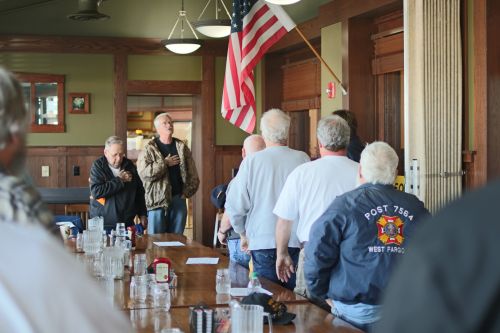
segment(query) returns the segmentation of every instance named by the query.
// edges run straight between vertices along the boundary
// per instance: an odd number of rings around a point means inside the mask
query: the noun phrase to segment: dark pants
[[[277,259],[276,249],[263,249],[259,250],[252,250],[251,253],[253,264],[253,268],[258,274],[258,275],[266,278],[285,287],[293,291],[296,283],[296,277],[294,273],[287,283],[281,282],[278,278],[276,274],[276,257]],[[288,252],[294,263],[295,268],[298,264],[300,248],[292,248],[288,247]]]

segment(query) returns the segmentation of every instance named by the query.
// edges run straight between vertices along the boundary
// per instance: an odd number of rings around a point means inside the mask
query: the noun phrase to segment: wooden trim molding
[[[126,92],[128,95],[139,94],[162,94],[166,95],[171,94],[186,94],[197,95],[201,94],[202,86],[201,81],[169,81],[147,80],[128,80],[126,87]]]
[[[0,51],[5,52],[28,52],[51,53],[72,53],[103,54],[123,53],[128,54],[170,55],[174,54],[166,49],[160,43],[161,39],[145,38],[92,37],[80,36],[52,36],[30,35],[0,35]],[[204,46],[191,55],[206,55],[225,56],[227,52],[228,43],[227,39],[215,39],[213,40],[204,40]]]

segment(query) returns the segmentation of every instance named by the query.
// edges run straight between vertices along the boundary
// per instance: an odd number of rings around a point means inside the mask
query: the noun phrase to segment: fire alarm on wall
[[[332,82],[328,82],[327,89],[326,88],[327,97],[330,99],[335,98],[336,92],[336,88],[334,83]]]

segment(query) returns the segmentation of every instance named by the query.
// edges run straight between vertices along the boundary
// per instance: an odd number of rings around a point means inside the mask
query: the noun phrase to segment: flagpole
[[[340,87],[343,94],[343,95],[347,95],[347,92],[339,78],[337,77],[333,71],[320,55],[318,53],[315,49],[306,38],[298,27],[299,26],[295,26],[295,29],[308,46],[312,51],[315,55],[328,70],[333,77],[338,83]]]

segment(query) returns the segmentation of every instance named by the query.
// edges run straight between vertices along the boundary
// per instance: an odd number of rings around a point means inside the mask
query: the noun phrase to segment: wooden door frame
[[[193,198],[193,239],[209,245],[213,229],[212,222],[215,211],[208,194],[210,189],[215,186],[215,150],[214,146],[215,132],[214,116],[215,112],[215,55],[204,55],[202,62],[202,81],[172,81],[126,80],[124,84],[119,85],[117,89],[123,89],[123,95],[115,91],[115,134],[126,137],[126,128],[127,122],[126,113],[127,107],[126,96],[149,93],[151,94],[172,95],[180,94],[193,96],[192,115],[192,151],[200,180],[200,186]],[[123,72],[127,66],[126,59],[120,59],[120,77],[124,76]]]

